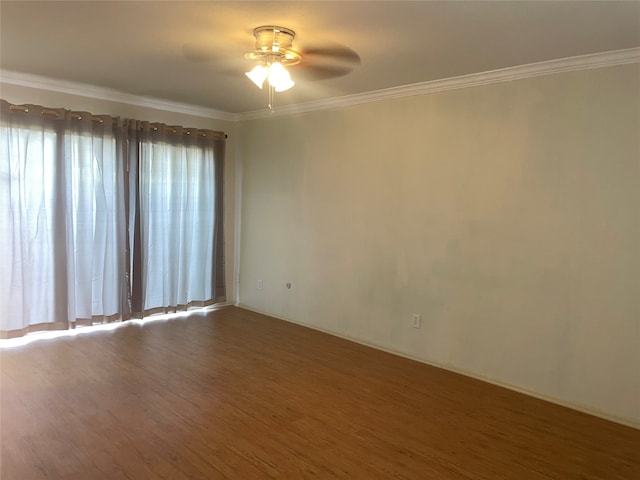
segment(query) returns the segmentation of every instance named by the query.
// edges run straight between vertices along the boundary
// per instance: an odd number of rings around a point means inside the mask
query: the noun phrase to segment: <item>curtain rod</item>
[[[227,134],[223,132],[218,132],[210,130],[191,128],[181,127],[188,136],[195,130],[197,135],[200,135],[204,137],[211,135],[215,138],[228,138]],[[60,117],[60,112],[56,110],[38,107],[41,115],[48,115],[56,117]],[[9,104],[9,110],[20,111],[24,113],[29,113],[29,107],[22,105]],[[177,133],[176,126],[164,125],[165,133]],[[82,120],[82,115],[77,112],[70,112],[71,117],[78,120]],[[103,123],[105,119],[90,114],[93,121],[96,122]],[[154,131],[158,131],[158,126],[163,124],[157,123],[150,123],[150,125]],[[112,117],[112,123],[116,123],[117,119]]]

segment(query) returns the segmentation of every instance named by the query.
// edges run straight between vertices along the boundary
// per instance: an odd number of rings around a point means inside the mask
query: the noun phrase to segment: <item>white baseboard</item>
[[[640,429],[640,421],[630,418],[616,416],[591,407],[586,405],[577,404],[523,388],[491,378],[482,375],[477,373],[455,367],[455,366],[425,360],[382,345],[370,342],[362,339],[301,322],[291,319],[281,317],[265,312],[256,309],[250,306],[239,303],[235,303],[236,307],[271,317],[318,331],[382,351],[421,363],[439,368],[472,378],[552,403],[633,428]]]

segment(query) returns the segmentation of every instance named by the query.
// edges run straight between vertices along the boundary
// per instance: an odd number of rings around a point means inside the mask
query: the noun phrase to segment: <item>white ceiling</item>
[[[125,93],[167,100],[234,113],[258,110],[266,106],[266,91],[260,91],[241,74],[251,66],[242,56],[253,48],[253,27],[273,23],[296,30],[295,47],[303,51],[322,45],[347,47],[357,53],[361,61],[346,75],[321,80],[306,78],[304,63],[290,70],[297,85],[291,90],[277,95],[277,105],[297,104],[542,61],[640,46],[640,1],[532,1],[335,1],[262,2],[244,1],[202,2],[182,1],[58,1],[32,2],[1,0],[0,5],[1,38],[0,67],[6,71],[26,73],[116,90]]]

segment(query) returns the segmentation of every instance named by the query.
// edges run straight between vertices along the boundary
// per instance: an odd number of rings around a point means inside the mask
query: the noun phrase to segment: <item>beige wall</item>
[[[242,167],[242,223],[240,285],[241,305],[514,387],[640,426],[640,69],[638,64],[573,72],[303,114],[241,122],[239,157]],[[411,313],[422,314],[422,329],[411,327]],[[264,280],[264,289],[257,290],[258,279]]]
[[[65,108],[74,110],[87,111],[93,114],[106,114],[123,117],[195,128],[209,129],[226,132],[229,136],[226,143],[225,168],[225,242],[227,299],[233,303],[236,294],[233,280],[234,276],[235,250],[235,226],[236,166],[237,124],[233,122],[212,119],[199,116],[183,114],[145,107],[44,90],[7,84],[1,84],[0,89],[0,97],[12,103],[19,104],[36,104],[54,108]]]

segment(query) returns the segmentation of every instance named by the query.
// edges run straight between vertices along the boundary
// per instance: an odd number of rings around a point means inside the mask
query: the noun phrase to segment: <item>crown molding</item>
[[[4,70],[0,70],[0,82],[2,83],[51,91],[75,95],[155,109],[219,120],[236,121],[238,115],[222,111],[176,102],[151,97],[147,97],[124,93],[119,91],[90,85],[36,75]]]
[[[635,48],[564,58],[489,71],[412,84],[373,91],[298,104],[282,106],[272,112],[264,109],[237,114],[237,121],[267,118],[348,106],[379,101],[389,99],[412,96],[504,82],[558,73],[635,63],[640,63],[640,46]]]
[[[511,67],[490,71],[412,84],[356,94],[297,104],[283,106],[272,112],[266,109],[237,113],[233,113],[166,100],[129,94],[110,89],[34,75],[4,70],[0,70],[0,82],[10,84],[82,96],[208,118],[234,122],[274,117],[349,106],[409,96],[413,96],[522,79],[558,73],[635,63],[640,63],[640,47],[565,58]]]

